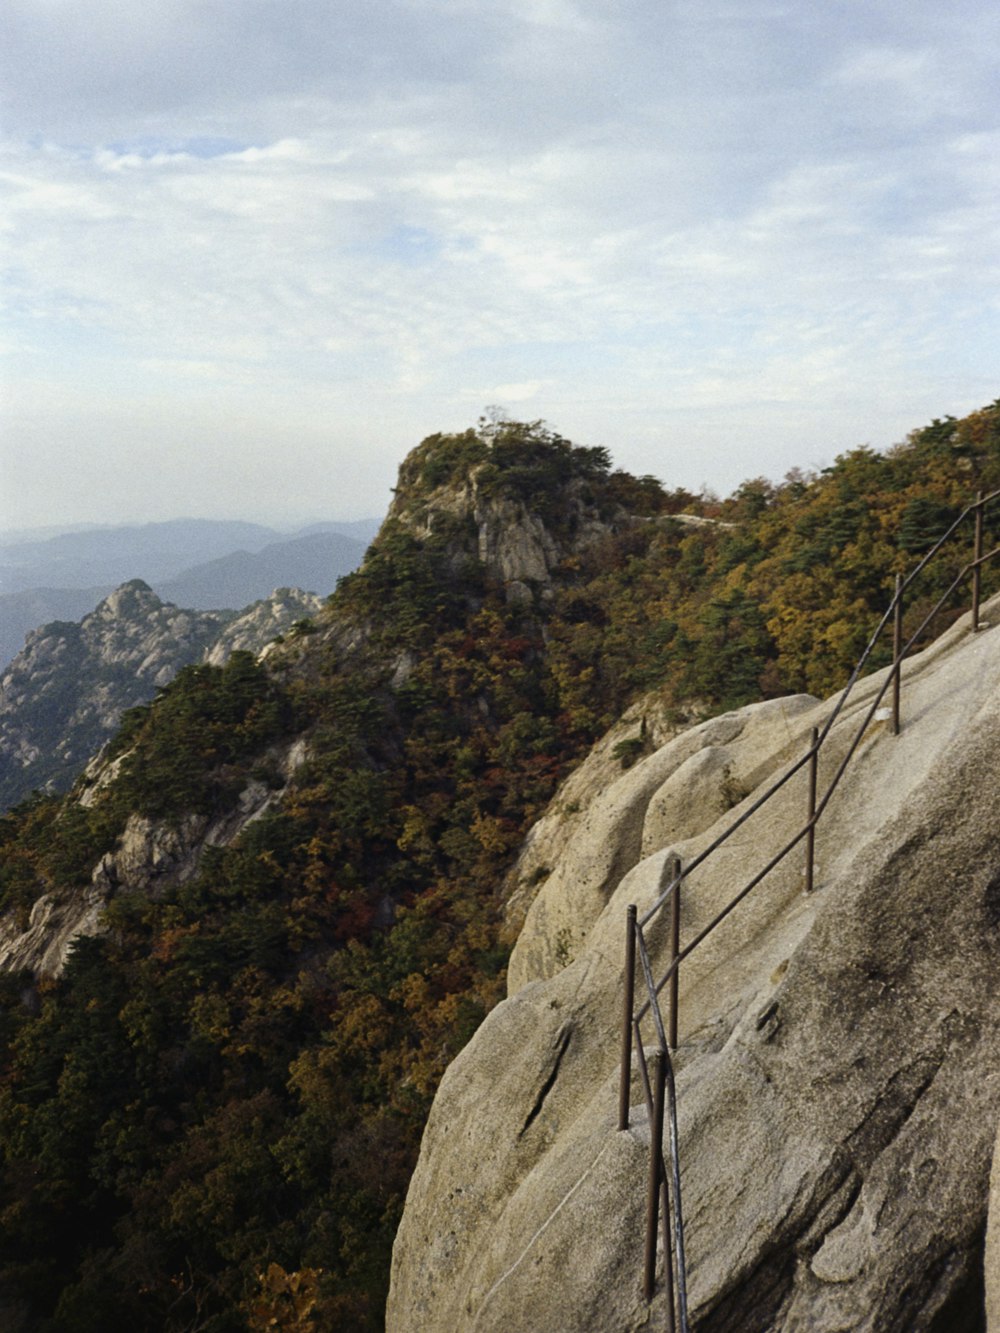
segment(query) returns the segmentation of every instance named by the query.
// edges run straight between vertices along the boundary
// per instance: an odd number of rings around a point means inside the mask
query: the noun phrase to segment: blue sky
[[[470,426],[488,403],[549,424],[579,443],[608,445],[618,465],[680,485],[728,491],[746,477],[823,465],[859,442],[885,447],[934,416],[967,411],[1000,395],[1000,9],[984,2],[743,0],[368,0],[361,4],[290,0],[6,0],[0,143],[5,291],[0,522],[5,526],[219,515],[285,522],[383,512],[402,456],[427,433]]]

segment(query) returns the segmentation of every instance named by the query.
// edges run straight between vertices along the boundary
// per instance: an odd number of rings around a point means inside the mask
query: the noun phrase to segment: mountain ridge
[[[217,536],[224,549],[208,560],[191,564],[192,551],[181,541],[169,553],[166,563],[150,563],[134,550],[103,563],[98,571],[116,578],[90,586],[69,588],[34,586],[0,594],[0,667],[19,653],[27,633],[55,619],[78,619],[92,611],[99,601],[127,580],[141,576],[164,600],[201,610],[238,609],[267,596],[275,587],[300,587],[325,595],[332,591],[338,578],[358,565],[364,553],[365,543],[358,534],[367,533],[368,523],[318,525],[283,540],[268,539],[256,550],[233,551],[227,540]],[[78,564],[71,564],[77,580],[85,578]],[[29,582],[36,574],[24,573],[24,581]]]
[[[79,622],[55,621],[30,633],[24,649],[0,675],[0,809],[16,804],[33,790],[66,791],[86,763],[113,734],[124,711],[147,702],[185,666],[201,659],[222,666],[234,650],[258,652],[279,633],[320,611],[322,599],[298,590],[282,589],[238,612],[197,612],[162,600],[142,579],[134,579],[120,586]]]
[[[394,506],[360,569],[345,577],[318,616],[259,660],[246,653],[185,668],[151,705],[129,711],[101,759],[64,801],[39,799],[0,820],[0,900],[8,971],[0,973],[0,1030],[5,1068],[0,1096],[0,1191],[11,1227],[0,1289],[31,1333],[46,1320],[71,1330],[111,1324],[177,1330],[204,1319],[229,1329],[283,1326],[304,1307],[312,1327],[381,1327],[391,1243],[435,1087],[456,1087],[474,1054],[445,1070],[482,1024],[482,1043],[503,1027],[509,951],[519,928],[525,942],[509,980],[522,1007],[542,988],[537,965],[577,981],[591,940],[536,931],[538,909],[574,878],[558,866],[586,820],[585,757],[600,738],[600,773],[645,785],[643,764],[688,728],[722,719],[700,778],[713,803],[743,799],[747,767],[727,768],[724,718],[763,697],[778,715],[795,695],[823,696],[841,684],[894,584],[976,490],[1000,483],[1000,409],[996,403],[967,419],[932,423],[887,456],[855,449],[822,474],[748,483],[719,503],[613,471],[605,451],[576,447],[539,423],[495,423],[426,440],[403,462]],[[527,1040],[508,1054],[542,1079],[530,1106],[509,1102],[525,1146],[544,1139],[556,1106],[586,1100],[576,1052],[590,1037],[568,1024],[541,1063]],[[588,880],[616,876],[646,835],[606,811],[607,855]],[[907,613],[915,617],[948,583],[932,573]],[[684,807],[665,798],[656,805],[662,830]],[[484,1154],[499,1161],[509,1146],[500,1133]],[[932,631],[943,633],[961,608],[950,605]]]

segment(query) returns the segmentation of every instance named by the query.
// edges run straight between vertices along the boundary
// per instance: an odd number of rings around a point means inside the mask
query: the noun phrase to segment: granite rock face
[[[403,487],[389,508],[388,523],[398,523],[424,538],[443,521],[466,526],[468,538],[466,553],[482,563],[488,579],[504,586],[508,601],[529,605],[548,596],[555,570],[566,558],[576,556],[620,527],[632,525],[636,520],[623,509],[602,513],[589,495],[587,487],[576,479],[559,487],[561,512],[558,524],[549,523],[520,498],[484,492],[480,485],[481,469],[473,468],[464,482],[448,481],[415,499],[408,489]]]
[[[113,733],[124,710],[148,700],[183,667],[203,660],[221,666],[237,648],[257,652],[296,622],[316,615],[323,600],[295,589],[282,589],[238,613],[184,610],[163,601],[140,579],[118,588],[79,622],[54,622],[30,633],[24,648],[0,676],[0,807],[13,805],[35,788],[65,790],[90,758]]]
[[[307,755],[306,743],[301,739],[269,756],[286,785],[275,789],[251,780],[229,811],[212,819],[191,813],[178,821],[161,821],[135,814],[130,816],[113,850],[100,858],[85,889],[42,894],[36,901],[26,922],[11,912],[0,917],[0,971],[30,970],[38,978],[59,976],[75,939],[99,934],[105,928],[101,909],[120,889],[138,890],[154,898],[172,886],[187,882],[197,875],[205,848],[229,845],[247,826],[278,804]],[[98,757],[86,770],[92,784],[80,790],[80,804],[91,804],[94,792],[113,779],[122,759],[107,764]]]
[[[586,760],[575,783],[576,801],[587,805],[574,827],[574,833],[527,912],[508,968],[508,989],[512,993],[532,980],[548,977],[575,958],[620,881],[647,854],[701,832],[734,805],[750,774],[757,774],[763,754],[778,764],[795,718],[817,702],[809,696],[794,696],[755,705],[709,720],[675,737],[624,773],[608,774],[599,748],[592,763]]]
[[[522,503],[512,500],[501,500],[488,505],[478,504],[476,510],[478,533],[478,556],[485,566],[496,573],[508,585],[516,582],[525,584],[548,582],[551,570],[560,558],[559,546],[538,515],[530,513]]]
[[[996,600],[975,637],[962,622],[904,667],[902,734],[894,738],[877,713],[817,830],[816,891],[805,897],[800,849],[770,874],[681,968],[680,1044],[676,1059],[691,1328],[719,1333],[762,1333],[766,1330],[972,1333],[985,1328],[983,1270],[990,1173],[1000,1108],[1000,617]],[[529,910],[508,1000],[493,1011],[440,1084],[396,1242],[387,1323],[391,1333],[630,1331],[665,1327],[662,1283],[650,1307],[641,1296],[642,1219],[649,1130],[635,1072],[629,1129],[617,1131],[617,1076],[624,920],[629,902],[643,910],[656,899],[668,855],[692,859],[802,753],[833,704],[799,699],[747,709],[662,744],[592,802],[590,823],[565,842]],[[807,797],[804,770],[690,878],[683,895],[682,940],[690,939],[802,825]],[[820,792],[843,757],[880,678],[866,680],[827,739],[820,765]],[[665,929],[650,928],[655,970],[665,966]],[[997,1304],[996,1235],[992,1231],[987,1286]],[[558,946],[565,924],[572,925],[572,949]],[[716,819],[719,800],[737,803]]]

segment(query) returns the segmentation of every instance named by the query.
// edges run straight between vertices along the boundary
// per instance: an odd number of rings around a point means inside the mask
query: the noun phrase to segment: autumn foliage
[[[361,570],[341,582],[321,623],[260,663],[238,653],[225,668],[189,667],[150,706],[130,712],[112,749],[118,775],[89,800],[35,798],[0,820],[1,905],[24,919],[39,894],[82,887],[135,813],[175,824],[227,814],[251,782],[284,795],[234,843],[205,849],[197,876],[154,895],[124,887],[108,902],[105,934],[79,942],[58,982],[0,977],[0,1304],[28,1330],[361,1330],[381,1327],[390,1248],[431,1098],[444,1069],[504,992],[503,881],[522,840],[572,766],[639,692],[654,690],[680,715],[699,716],[790,691],[830,692],[843,682],[894,584],[978,490],[1000,487],[1000,403],[959,420],[936,421],[884,455],[859,447],[820,473],[750,481],[719,503],[615,472],[604,449],[579,449],[536,423],[510,423],[425,441],[403,465],[399,487],[418,507],[476,472],[483,493],[525,504],[568,543],[575,494],[608,518],[608,535],[566,557],[548,597],[510,603],[477,558],[475,525],[459,512],[423,526],[390,520]],[[936,567],[914,593],[913,620],[951,577]],[[286,790],[281,757],[300,739],[309,757]]]

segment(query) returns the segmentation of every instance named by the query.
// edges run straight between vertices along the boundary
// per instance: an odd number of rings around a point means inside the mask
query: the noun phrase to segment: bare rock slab
[[[817,890],[803,896],[801,859],[788,858],[681,968],[681,1046],[676,1059],[691,1328],[712,1333],[842,1333],[979,1333],[1000,1307],[995,1208],[983,1277],[990,1184],[1000,1107],[1000,630],[970,635],[961,624],[905,668],[901,736],[873,721],[823,819],[817,843]],[[781,717],[745,710],[739,726],[666,742],[591,804],[593,841],[568,840],[528,913],[516,984],[446,1074],[435,1102],[396,1243],[387,1321],[391,1333],[632,1331],[665,1327],[662,1286],[650,1307],[641,1298],[642,1206],[648,1148],[647,1118],[635,1077],[629,1129],[617,1131],[617,1076],[623,922],[628,902],[643,910],[656,898],[666,855],[695,856],[757,796],[761,780],[785,771],[832,706],[802,699]],[[803,782],[792,779],[761,815],[691,877],[683,899],[682,938],[690,938],[803,823]],[[827,739],[820,787],[846,751],[861,709],[881,682],[873,677]],[[557,957],[558,930],[580,912],[571,959]],[[738,804],[714,819],[722,783]],[[653,929],[654,967],[664,966],[666,940]]]

